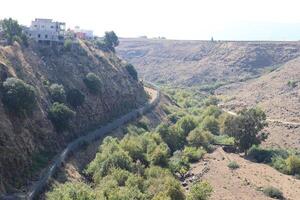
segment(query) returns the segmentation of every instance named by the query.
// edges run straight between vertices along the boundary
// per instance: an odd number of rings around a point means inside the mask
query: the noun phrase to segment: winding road
[[[56,172],[59,168],[68,158],[71,153],[79,149],[84,146],[84,144],[90,143],[101,138],[103,136],[131,121],[138,118],[139,116],[143,115],[151,110],[159,103],[160,99],[160,92],[157,86],[150,83],[144,83],[145,87],[145,91],[150,95],[150,99],[145,105],[130,112],[124,115],[110,123],[98,129],[76,139],[72,142],[68,144],[66,148],[57,156],[55,158],[45,172],[40,176],[39,180],[34,183],[28,194],[20,194],[6,195],[1,197],[1,199],[8,200],[24,199],[28,200],[32,200],[36,198],[43,190],[48,183],[50,179]]]

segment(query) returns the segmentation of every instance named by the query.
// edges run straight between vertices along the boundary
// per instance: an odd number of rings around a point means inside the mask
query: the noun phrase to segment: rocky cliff
[[[67,49],[62,46],[51,46],[32,43],[27,48],[21,47],[17,42],[10,46],[0,46],[0,80],[1,86],[7,77],[15,77],[22,80],[26,83],[34,86],[36,93],[37,104],[31,114],[27,114],[23,116],[19,116],[15,113],[9,112],[2,102],[0,101],[0,186],[0,193],[10,192],[25,185],[30,180],[36,176],[45,163],[49,160],[70,141],[92,129],[101,125],[124,113],[145,103],[147,97],[144,91],[142,84],[130,76],[125,67],[125,63],[112,52],[105,52],[96,48],[89,42],[78,41],[72,44],[71,48]],[[81,91],[85,96],[85,100],[83,104],[76,108],[69,106],[77,113],[71,121],[69,130],[61,132],[56,131],[48,117],[48,112],[53,102],[50,97],[49,86],[54,83],[60,84],[64,86],[65,92],[75,88]],[[101,95],[96,95],[91,93],[86,86],[83,81],[86,75],[91,72],[95,73],[101,80]],[[2,99],[3,93],[3,88],[0,89],[0,96]]]

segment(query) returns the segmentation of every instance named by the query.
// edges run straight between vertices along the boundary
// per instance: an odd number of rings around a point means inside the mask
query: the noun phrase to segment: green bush
[[[156,165],[162,166],[163,167],[167,165],[168,163],[169,153],[169,149],[167,145],[163,143],[159,145],[153,150],[153,151],[149,153],[149,159],[147,160],[150,160],[151,164]]]
[[[271,166],[274,167],[274,168],[282,173],[286,174],[290,173],[288,171],[286,160],[287,159],[282,158],[284,157],[278,156],[274,156],[273,158],[272,156]]]
[[[213,141],[213,135],[208,131],[202,130],[201,128],[197,128],[190,132],[187,138],[188,143],[193,146],[196,147],[201,147],[207,148]]]
[[[238,169],[240,167],[238,163],[236,161],[232,161],[230,162],[229,162],[227,166],[229,166],[227,167],[233,170]]]
[[[84,103],[85,99],[85,98],[84,94],[77,89],[72,89],[67,92],[67,102],[72,106],[76,108],[76,107],[80,106]]]
[[[56,84],[52,84],[49,89],[50,94],[53,101],[54,102],[64,103],[66,99],[66,94],[64,88],[64,86],[62,85]]]
[[[173,174],[179,174],[182,178],[188,172],[190,168],[190,164],[187,156],[184,155],[182,151],[176,151],[170,159],[169,162],[169,170],[170,168]]]
[[[90,92],[94,94],[98,94],[100,93],[102,88],[102,84],[100,79],[96,74],[92,73],[88,73],[84,79],[85,80],[83,80],[86,86],[90,91]]]
[[[36,95],[34,87],[28,84],[27,84],[21,80],[16,78],[8,78],[3,84],[3,97],[2,99],[3,103],[9,111],[19,113],[19,114],[23,112],[28,112],[32,111],[36,104]]]
[[[134,80],[138,80],[138,75],[136,70],[132,64],[127,64],[125,67],[128,72],[130,75]]]
[[[216,144],[223,145],[234,145],[234,138],[227,135],[215,135],[213,138],[213,140]]]
[[[193,184],[188,195],[188,200],[208,200],[211,195],[213,191],[213,189],[211,185],[207,182],[198,182],[194,184]]]
[[[210,132],[215,135],[219,135],[219,123],[217,119],[215,117],[211,116],[206,116],[202,122],[201,121],[201,126],[203,130],[206,130]]]
[[[188,161],[191,162],[195,162],[199,161],[205,154],[207,152],[203,149],[194,147],[185,147],[183,151],[183,155],[188,158]]]
[[[183,135],[186,136],[187,136],[189,132],[196,128],[197,124],[197,123],[194,117],[193,117],[189,115],[189,116],[182,117],[176,124],[177,129],[181,131],[182,131]]]
[[[65,105],[60,103],[55,102],[52,106],[48,113],[48,116],[50,120],[51,120],[57,131],[63,131],[69,128],[69,122],[71,119],[75,114],[75,112],[70,109]]]
[[[71,51],[73,41],[72,43],[72,40],[68,39],[67,39],[64,41],[64,49],[67,51]]]
[[[297,86],[297,81],[289,80],[288,82],[288,86],[294,88]]]
[[[277,156],[285,158],[287,158],[289,154],[286,150],[276,149],[266,149],[262,147],[255,145],[254,145],[249,149],[248,154],[248,158],[253,160],[259,163],[268,163],[272,162],[272,158]]]
[[[265,189],[263,191],[266,196],[277,199],[283,199],[283,193],[278,189],[274,187],[270,186],[270,187],[263,188]]]
[[[87,184],[79,182],[71,183],[72,182],[68,182],[64,184],[60,184],[54,188],[54,189],[46,194],[46,199],[49,200],[95,200],[96,198],[96,196],[93,190]]]
[[[300,174],[300,158],[294,155],[290,155],[286,160],[287,169],[289,174],[293,175],[298,174]]]

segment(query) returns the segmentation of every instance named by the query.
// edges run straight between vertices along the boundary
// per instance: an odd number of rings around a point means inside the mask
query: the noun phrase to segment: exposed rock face
[[[145,103],[147,98],[142,85],[131,77],[124,67],[125,63],[120,60],[115,54],[104,52],[83,41],[79,41],[78,44],[74,44],[69,52],[60,47],[43,46],[33,43],[27,48],[22,48],[16,43],[12,46],[0,47],[0,84],[8,77],[16,77],[35,87],[37,95],[37,105],[32,114],[24,117],[19,117],[14,113],[9,113],[5,108],[1,100],[0,103],[0,178],[0,193],[9,191],[14,188],[18,188],[26,183],[25,181],[35,173],[32,168],[33,158],[42,152],[46,152],[50,154],[54,154],[64,147],[68,142],[80,135],[85,134],[86,131],[101,125],[124,113]],[[47,116],[47,112],[53,103],[50,98],[48,89],[49,83],[55,83],[62,84],[66,91],[75,88],[81,91],[85,96],[85,101],[83,105],[77,108],[72,108],[76,113],[76,117],[72,119],[70,130],[62,133],[56,132]],[[84,83],[83,79],[89,71],[99,75],[103,86],[100,95],[94,95],[89,92]],[[0,90],[0,98],[4,94]]]
[[[147,80],[156,82],[188,86],[196,86],[201,84],[224,83],[246,79],[250,77],[259,75],[269,68],[275,68],[280,65],[299,56],[300,54],[300,42],[234,42],[218,41],[214,42],[208,41],[186,41],[166,40],[144,39],[121,39],[117,51],[123,58],[135,65],[141,76]]]

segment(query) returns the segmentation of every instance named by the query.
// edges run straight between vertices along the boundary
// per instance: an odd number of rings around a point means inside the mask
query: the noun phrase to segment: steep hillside
[[[138,70],[141,76],[148,80],[160,83],[165,83],[188,86],[197,86],[201,84],[219,84],[248,79],[250,77],[256,76],[264,72],[277,67],[282,64],[300,55],[300,42],[229,42],[217,41],[213,42],[209,41],[185,41],[165,40],[143,39],[122,39],[117,50],[121,57],[134,64]]]
[[[273,121],[292,122],[300,123],[300,59],[297,58],[286,63],[273,72],[262,76],[256,79],[250,80],[243,83],[236,83],[219,88],[216,93],[225,97],[225,101],[224,106],[230,110],[238,110],[245,107],[259,106],[266,112],[268,117]],[[295,129],[291,128],[288,124],[280,127],[274,125],[274,123],[270,123],[270,127],[269,127],[271,135],[269,142],[273,144],[279,144],[284,147],[290,147],[299,148],[300,140],[300,126]]]
[[[130,110],[137,107],[145,102],[147,98],[142,85],[131,77],[124,66],[126,64],[113,53],[105,52],[95,48],[90,44],[79,40],[78,42],[73,44],[70,50],[66,49],[61,46],[45,46],[33,43],[27,48],[22,47],[16,43],[12,46],[0,46],[0,64],[1,84],[8,77],[16,77],[31,85],[35,88],[37,99],[37,105],[31,114],[20,116],[13,112],[9,112],[0,100],[0,147],[1,151],[0,158],[0,193],[11,191],[24,185],[25,181],[39,172],[41,160],[49,159],[67,144],[71,140],[91,129],[97,127]],[[76,108],[66,104],[77,113],[71,121],[69,131],[60,132],[56,131],[48,117],[48,112],[53,102],[50,97],[49,86],[54,83],[62,84],[66,92],[72,89],[79,89],[85,96],[85,100],[83,104]],[[91,72],[95,74],[101,79],[101,93],[97,95],[90,92],[83,81],[86,75]],[[3,89],[0,89],[0,96],[3,97]]]

